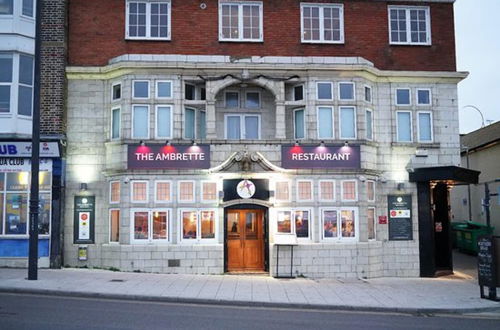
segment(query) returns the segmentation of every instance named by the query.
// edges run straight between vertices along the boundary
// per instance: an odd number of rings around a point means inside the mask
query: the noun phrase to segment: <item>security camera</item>
[[[123,184],[128,184],[130,182],[130,178],[129,177],[125,177],[123,181],[125,183]]]

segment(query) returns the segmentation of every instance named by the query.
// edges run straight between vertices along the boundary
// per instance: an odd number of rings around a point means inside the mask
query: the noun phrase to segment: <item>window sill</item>
[[[125,41],[171,41],[171,39],[170,37],[166,38],[153,38],[143,37],[137,38],[129,37],[125,37]]]
[[[229,43],[264,43],[264,40],[262,39],[255,40],[243,39],[219,39],[218,41],[222,43],[228,42]]]
[[[391,145],[393,147],[412,147],[416,148],[433,149],[439,149],[440,147],[440,143],[433,142],[429,143],[411,142],[392,142]]]
[[[338,45],[344,45],[345,43],[345,41],[344,40],[338,41],[317,41],[301,40],[301,43],[304,44],[321,44]]]
[[[396,43],[390,42],[389,45],[392,46],[425,46],[429,47],[432,46],[432,43]]]

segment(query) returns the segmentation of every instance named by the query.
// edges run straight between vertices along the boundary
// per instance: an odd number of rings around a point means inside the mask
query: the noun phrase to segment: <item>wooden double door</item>
[[[244,272],[265,271],[264,243],[265,244],[263,225],[264,217],[264,211],[257,209],[244,209],[240,210],[227,210],[226,219],[227,271],[230,272]]]

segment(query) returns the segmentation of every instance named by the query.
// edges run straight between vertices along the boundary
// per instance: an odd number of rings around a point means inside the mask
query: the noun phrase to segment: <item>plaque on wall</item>
[[[95,229],[95,196],[74,196],[74,244],[94,244]]]
[[[413,240],[412,211],[411,212],[412,204],[412,200],[411,195],[388,195],[388,203],[389,225],[389,240]]]
[[[253,198],[251,199],[269,200],[269,180],[265,179],[227,179],[223,180],[223,184],[224,196],[223,200],[224,202],[237,199],[246,199]]]

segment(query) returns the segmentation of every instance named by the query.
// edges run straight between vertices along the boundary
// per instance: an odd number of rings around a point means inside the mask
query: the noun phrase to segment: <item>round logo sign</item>
[[[87,214],[83,213],[85,214],[81,214],[81,219],[83,220],[87,220],[88,218]]]
[[[245,199],[250,198],[255,194],[256,188],[253,182],[251,182],[251,181],[246,179],[239,182],[236,188],[237,189],[237,193],[241,198]]]
[[[398,197],[397,200],[397,202],[401,203],[403,201],[402,197]]]

